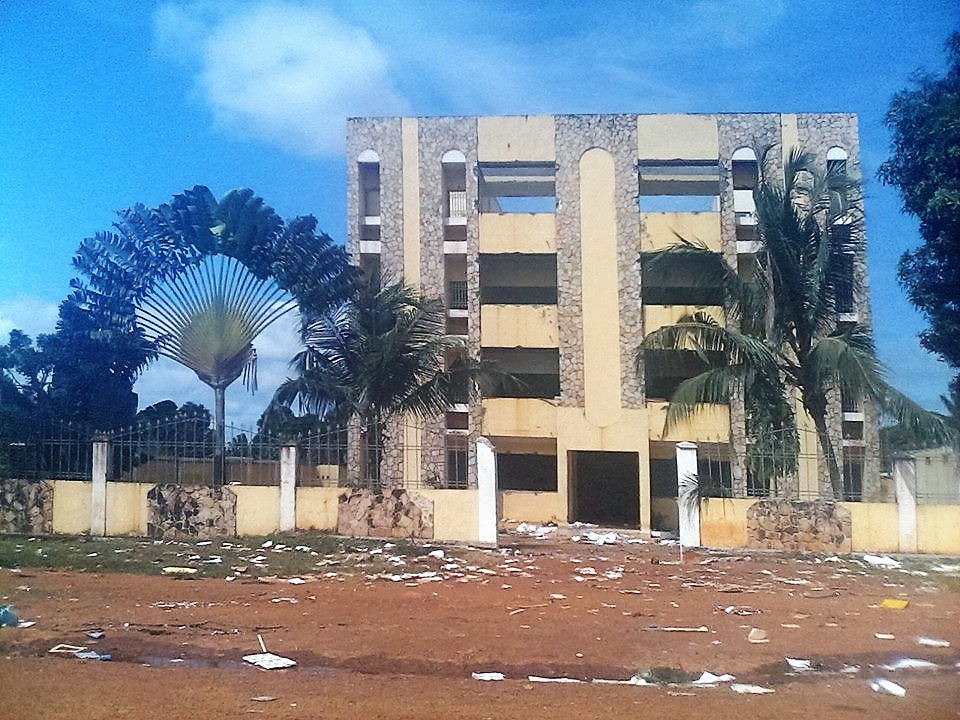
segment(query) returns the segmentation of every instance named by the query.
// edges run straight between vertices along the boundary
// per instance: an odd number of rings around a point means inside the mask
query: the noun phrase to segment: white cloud
[[[154,41],[166,54],[193,58],[199,65],[195,82],[219,125],[240,136],[255,137],[304,156],[342,153],[346,116],[404,114],[410,108],[395,91],[388,73],[388,57],[364,29],[345,23],[325,8],[271,0],[252,4],[214,5],[203,3],[161,5],[154,14]]]
[[[783,0],[702,0],[690,7],[688,30],[699,34],[701,38],[716,39],[723,47],[741,49],[759,41],[774,27],[786,10]]]
[[[55,332],[59,308],[59,303],[22,294],[18,294],[11,299],[0,301],[0,344],[6,344],[10,330],[19,329],[35,340],[38,334],[49,334]]]

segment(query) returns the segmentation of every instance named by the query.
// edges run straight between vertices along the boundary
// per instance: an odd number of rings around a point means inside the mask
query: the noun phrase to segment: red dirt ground
[[[35,627],[0,629],[0,719],[125,718],[144,720],[179,718],[440,718],[613,718],[655,716],[673,719],[819,718],[960,718],[960,583],[931,569],[926,575],[874,568],[855,558],[786,557],[769,554],[688,553],[678,564],[677,549],[648,542],[597,546],[560,539],[536,540],[511,534],[498,552],[449,548],[447,557],[413,559],[397,573],[437,572],[436,576],[395,580],[323,566],[304,583],[204,580],[112,574],[0,569],[0,597]],[[623,680],[655,666],[735,675],[737,683],[759,685],[775,692],[759,695],[734,693],[729,682],[715,686],[595,684],[594,679]],[[297,668],[264,671],[241,661],[243,655],[259,652],[258,632],[271,652],[297,660]],[[47,653],[56,643],[81,644],[113,658],[107,663]],[[870,679],[885,676],[907,689],[904,699],[871,690]],[[905,657],[933,661],[935,669],[887,670],[880,666]],[[784,658],[811,659],[815,670],[792,674]],[[501,682],[478,681],[472,672],[503,672]],[[903,610],[879,607],[885,597],[908,600]],[[918,635],[950,642],[947,648],[918,645]],[[768,642],[748,643],[751,627],[766,631]],[[529,676],[585,680],[580,683],[540,683]],[[94,642],[83,632],[102,627],[105,637]],[[706,632],[666,630],[706,626]]]

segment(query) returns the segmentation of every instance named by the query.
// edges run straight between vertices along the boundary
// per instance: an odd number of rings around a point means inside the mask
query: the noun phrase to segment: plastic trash
[[[101,654],[94,651],[83,651],[75,653],[75,657],[79,659],[88,659],[102,661],[108,661],[112,660],[112,655],[108,654]]]
[[[20,623],[17,617],[13,612],[10,606],[4,605],[0,607],[0,627],[15,627]]]
[[[926,660],[913,658],[901,658],[893,662],[882,666],[883,669],[890,671],[908,669],[933,669],[937,667],[937,664]]]
[[[872,690],[896,696],[897,697],[906,697],[906,689],[894,682],[884,678],[876,678],[870,681],[870,686]]]
[[[874,566],[889,569],[896,569],[902,566],[900,562],[885,555],[875,555],[867,554],[862,556],[864,561]]]
[[[812,670],[812,662],[808,659],[798,659],[786,657],[785,660],[792,670],[799,671]]]
[[[581,683],[584,681],[577,679],[562,677],[544,677],[531,675],[527,677],[529,682],[546,683]]]
[[[692,684],[697,685],[714,685],[719,683],[730,682],[736,678],[730,674],[716,675],[708,671],[704,671],[698,679],[694,680]]]
[[[470,675],[474,680],[483,681],[501,681],[505,679],[505,675],[500,672],[474,672]]]
[[[875,638],[883,640],[891,640],[895,639],[895,635],[887,633],[875,633]]]
[[[244,661],[265,669],[279,669],[292,667],[297,665],[296,661],[267,652],[262,636],[258,633],[257,637],[262,652],[241,657]]]
[[[917,644],[924,646],[946,648],[951,646],[950,642],[948,641],[921,636],[917,636],[916,639]]]
[[[197,573],[197,569],[195,568],[175,566],[170,566],[162,568],[162,574],[173,575],[191,575]]]
[[[767,632],[758,628],[752,628],[749,632],[747,638],[749,642],[757,644],[761,643],[765,643],[769,641]]]
[[[910,604],[908,600],[896,598],[886,598],[879,603],[879,607],[883,608],[900,610],[906,608]]]
[[[741,694],[763,694],[774,693],[773,689],[755,685],[734,683],[730,685],[730,689],[735,692]]]

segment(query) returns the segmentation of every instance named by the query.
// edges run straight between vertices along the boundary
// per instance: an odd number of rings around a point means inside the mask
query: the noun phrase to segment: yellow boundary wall
[[[434,509],[434,538],[439,541],[473,542],[478,535],[478,491],[471,490],[417,489],[410,492],[430,499]],[[851,514],[852,552],[900,552],[898,507],[893,503],[845,503],[841,506]],[[701,542],[705,547],[724,548],[745,547],[747,542],[746,514],[755,499],[712,498],[701,502],[700,521]],[[146,536],[148,511],[147,494],[153,485],[142,483],[107,483],[106,503],[107,507],[106,530],[108,535]],[[917,553],[960,555],[960,505],[917,505]],[[229,486],[237,496],[237,535],[242,536],[260,536],[275,533],[279,528],[279,486]],[[88,481],[56,480],[53,484],[53,530],[55,534],[75,535],[90,532],[92,483]],[[504,491],[498,493],[499,519],[537,522],[560,521],[568,512],[560,492]],[[298,529],[331,532],[336,530],[339,497],[345,489],[337,487],[297,487],[295,523]]]

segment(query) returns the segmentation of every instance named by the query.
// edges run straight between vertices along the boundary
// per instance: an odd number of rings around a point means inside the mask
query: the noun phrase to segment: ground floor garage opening
[[[571,520],[592,523],[604,526],[639,527],[639,454],[632,452],[583,451],[570,451],[568,455],[569,495]]]

